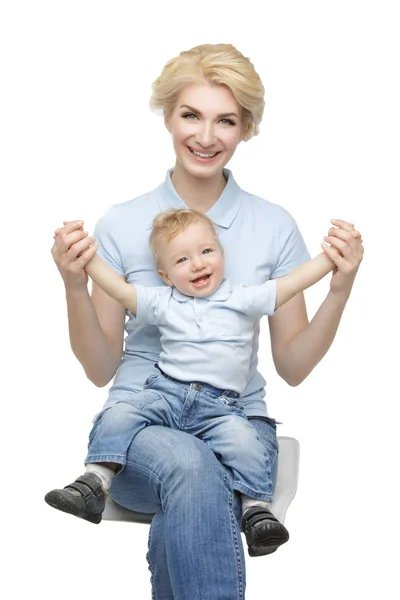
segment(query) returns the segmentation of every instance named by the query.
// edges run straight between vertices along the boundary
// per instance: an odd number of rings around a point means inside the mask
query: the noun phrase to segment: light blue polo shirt
[[[271,280],[257,286],[232,285],[230,281],[225,279],[213,293],[206,297],[188,297],[175,288],[165,286],[147,288],[137,285],[137,323],[141,325],[155,325],[159,328],[161,336],[161,348],[159,366],[168,375],[183,382],[200,382],[207,383],[222,390],[229,390],[241,393],[246,387],[252,349],[254,325],[257,319],[274,313],[276,297],[276,280]]]
[[[229,170],[223,170],[227,183],[220,197],[206,215],[218,226],[220,240],[225,250],[225,276],[235,285],[259,285],[270,279],[285,275],[298,265],[310,258],[301,235],[294,220],[286,210],[279,206],[244,191],[238,186]],[[154,190],[135,199],[115,205],[98,221],[94,234],[100,246],[99,253],[103,259],[129,282],[148,287],[162,286],[148,242],[153,219],[159,212],[172,208],[188,208],[177,193],[171,181],[172,170],[167,173],[165,181]],[[111,386],[106,404],[108,406],[142,389],[144,382],[158,360],[161,348],[159,329],[154,325],[141,325],[131,313],[127,310],[126,333],[122,362]],[[267,411],[264,399],[266,381],[257,369],[257,359],[259,328],[259,319],[255,324],[247,383],[242,398],[247,416],[267,416]]]

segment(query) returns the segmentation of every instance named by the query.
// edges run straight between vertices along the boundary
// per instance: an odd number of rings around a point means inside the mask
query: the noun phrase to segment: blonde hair
[[[152,86],[153,93],[150,102],[151,108],[157,111],[161,110],[167,119],[175,107],[179,96],[185,86],[194,83],[208,83],[227,87],[241,107],[243,128],[243,140],[247,141],[259,133],[259,126],[262,119],[265,104],[264,99],[264,88],[261,80],[250,60],[243,56],[232,44],[204,44],[182,52],[165,65],[160,75],[155,81]]]
[[[157,264],[160,262],[160,249],[163,244],[168,244],[180,233],[186,230],[189,225],[199,222],[203,222],[209,226],[221,250],[223,252],[214,223],[204,214],[192,209],[172,209],[161,212],[154,218],[151,233],[149,239],[149,243]]]

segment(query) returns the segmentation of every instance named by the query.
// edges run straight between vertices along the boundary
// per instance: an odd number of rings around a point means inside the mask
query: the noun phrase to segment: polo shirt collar
[[[223,169],[224,176],[227,181],[226,185],[222,193],[216,202],[206,214],[218,227],[229,228],[236,216],[241,206],[241,190],[235,181],[230,170]],[[179,196],[172,183],[171,177],[173,169],[167,171],[165,182],[158,187],[158,201],[160,212],[172,208],[182,209],[188,208],[183,199]]]
[[[224,278],[217,290],[216,290],[205,299],[207,300],[217,302],[226,301],[231,294],[232,290],[232,285],[229,279]]]
[[[179,302],[182,303],[189,301],[192,297],[186,295],[180,292],[177,288],[173,287],[172,292],[172,297]]]
[[[211,294],[207,297],[204,297],[205,300],[217,302],[226,301],[231,294],[232,290],[232,285],[230,280],[224,278],[220,286]],[[172,297],[179,302],[183,303],[193,298],[193,297],[185,295],[178,290],[175,286],[172,291]]]

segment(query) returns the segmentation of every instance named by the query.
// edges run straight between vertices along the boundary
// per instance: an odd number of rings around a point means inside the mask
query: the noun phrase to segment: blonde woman
[[[52,251],[66,288],[71,344],[89,379],[99,386],[104,386],[114,378],[105,407],[133,401],[159,360],[160,342],[158,328],[146,325],[136,327],[134,316],[95,284],[89,296],[85,268],[96,252],[129,283],[153,287],[162,284],[148,242],[151,223],[158,212],[172,208],[191,208],[205,214],[218,226],[220,241],[226,251],[226,274],[234,284],[256,285],[282,276],[310,258],[294,220],[284,209],[241,190],[225,167],[239,144],[258,134],[264,106],[264,88],[251,62],[231,45],[204,45],[182,53],[167,64],[153,86],[152,107],[161,111],[172,138],[176,156],[175,166],[167,172],[166,180],[154,190],[132,201],[114,206],[98,223],[93,238],[86,233],[80,220],[67,223],[57,232]],[[241,509],[239,495],[234,491],[232,471],[223,466],[206,443],[184,431],[158,426],[149,426],[139,432],[128,449],[125,467],[112,481],[110,493],[114,500],[126,508],[155,514],[150,531],[148,556],[154,598],[165,600],[239,600],[245,597],[245,564],[241,536]],[[328,350],[334,338],[363,255],[362,238],[351,223],[334,220],[323,249],[335,265],[328,295],[310,323],[307,318],[303,294],[298,294],[269,317],[272,351],[277,372],[292,386],[302,382]],[[256,327],[248,377],[242,397],[244,411],[270,456],[271,481],[275,481],[277,458],[276,423],[268,413],[265,401],[265,381],[257,369],[258,328]],[[84,498],[92,491],[82,482],[73,492]],[[182,419],[190,419],[192,407],[189,402],[183,406]],[[103,476],[107,478],[107,459]]]

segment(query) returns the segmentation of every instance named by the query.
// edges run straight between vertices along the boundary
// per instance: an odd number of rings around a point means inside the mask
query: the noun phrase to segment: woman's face
[[[226,87],[218,85],[194,83],[186,86],[180,94],[175,108],[166,121],[167,128],[171,134],[177,159],[177,164],[191,176],[201,178],[211,178],[220,172],[233,155],[242,138],[242,124],[240,107],[231,93]]]

